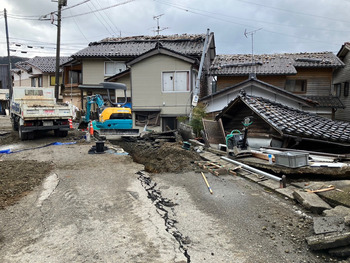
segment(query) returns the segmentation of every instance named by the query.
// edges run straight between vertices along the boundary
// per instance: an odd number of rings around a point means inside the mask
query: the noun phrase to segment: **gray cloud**
[[[251,36],[244,37],[245,30],[251,32],[261,28],[254,35],[254,54],[269,53],[328,51],[337,52],[343,43],[350,40],[350,20],[347,14],[350,7],[350,1],[346,0],[297,0],[291,1],[267,0],[262,2],[257,0],[224,0],[220,1],[198,0],[137,0],[123,4],[126,0],[91,0],[87,3],[62,11],[62,55],[68,55],[87,46],[89,42],[98,41],[103,38],[112,36],[155,35],[157,21],[153,16],[162,15],[159,19],[161,34],[194,34],[205,33],[208,27],[215,35],[216,46],[218,54],[229,53],[234,54],[251,53]],[[49,0],[22,1],[14,0],[3,0],[0,4],[0,11],[6,8],[9,15],[9,30],[11,43],[20,43],[26,45],[31,45],[38,48],[21,56],[48,55],[55,55],[56,27],[48,21],[35,21],[23,19],[14,19],[13,15],[19,15],[23,18],[37,17],[57,10],[57,3]],[[0,55],[6,55],[4,18],[0,15]],[[77,15],[114,5],[120,2],[120,6],[81,16]],[[68,0],[68,5],[72,6],[80,3],[85,0]],[[11,55],[22,55],[17,52]]]

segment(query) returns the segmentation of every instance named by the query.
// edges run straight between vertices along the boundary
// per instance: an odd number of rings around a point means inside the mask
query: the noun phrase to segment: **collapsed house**
[[[249,95],[243,90],[239,95],[226,106],[222,110],[215,118],[215,120],[220,120],[226,134],[234,130],[241,129],[243,119],[249,116],[252,121],[248,131],[248,136],[250,139],[255,138],[264,138],[264,143],[266,147],[266,143],[273,147],[307,150],[337,153],[346,153],[350,152],[350,123],[345,122],[333,121],[327,118],[308,112],[293,108],[289,106],[261,97]]]

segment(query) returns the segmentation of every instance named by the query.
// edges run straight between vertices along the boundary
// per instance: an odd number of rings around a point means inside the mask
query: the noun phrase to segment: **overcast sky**
[[[214,34],[217,54],[250,54],[252,50],[252,35],[254,46],[254,54],[313,52],[331,51],[337,53],[343,43],[350,41],[350,0],[223,0],[217,1],[207,0],[67,0],[68,5],[62,10],[61,49],[61,55],[68,56],[85,47],[91,42],[98,41],[106,37],[119,36],[156,35],[158,20],[161,35],[182,34],[205,34],[208,27]],[[55,56],[57,27],[48,20],[44,20],[44,14],[49,20],[51,12],[57,11],[57,2],[50,0],[0,0],[0,56],[7,56],[4,10],[7,9],[11,55],[26,57],[41,56]]]

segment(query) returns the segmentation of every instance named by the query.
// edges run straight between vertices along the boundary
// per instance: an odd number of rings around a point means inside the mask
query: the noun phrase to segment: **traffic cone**
[[[72,120],[73,119],[69,119],[69,128],[72,129],[73,129]]]
[[[90,126],[89,131],[91,136],[92,135],[93,137],[94,131],[92,121],[90,121]]]

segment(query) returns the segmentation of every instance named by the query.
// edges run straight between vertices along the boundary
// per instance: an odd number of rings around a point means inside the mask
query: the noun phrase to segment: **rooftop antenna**
[[[153,31],[157,32],[157,35],[159,35],[160,31],[162,31],[168,28],[169,27],[161,28],[160,29],[159,21],[160,17],[164,15],[165,14],[159,14],[161,15],[153,16],[154,21],[155,20],[157,20],[157,29]]]
[[[249,34],[251,36],[252,48],[252,67],[254,67],[254,74],[256,74],[256,67],[254,66],[255,62],[254,57],[254,34],[258,31],[262,29],[263,28],[259,28],[259,29],[248,32],[247,32],[246,28],[245,30],[244,35],[247,39]]]

